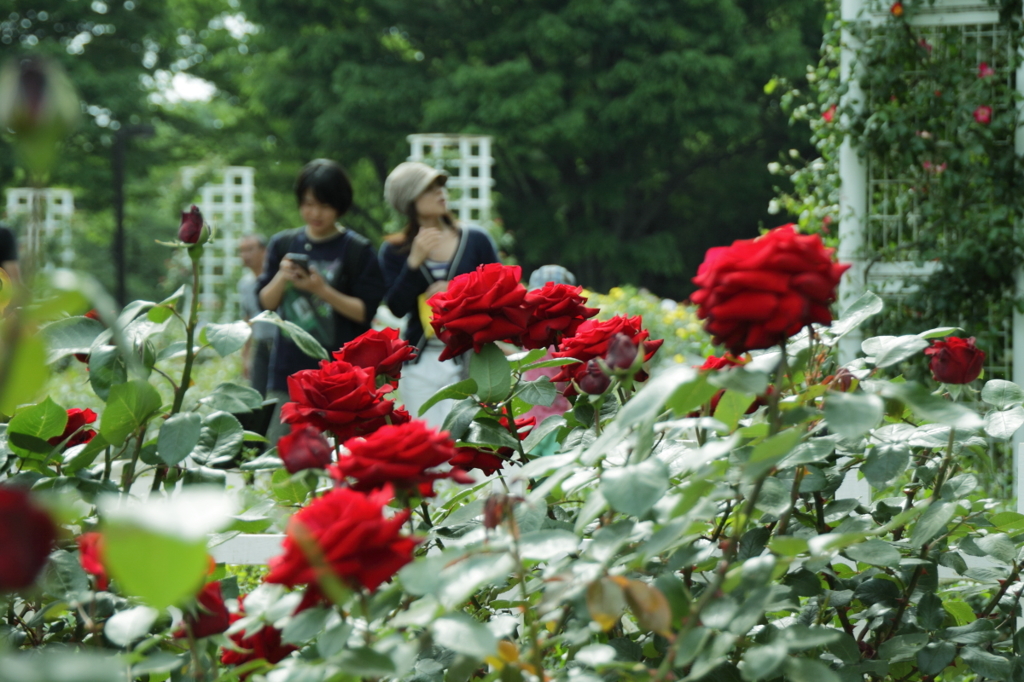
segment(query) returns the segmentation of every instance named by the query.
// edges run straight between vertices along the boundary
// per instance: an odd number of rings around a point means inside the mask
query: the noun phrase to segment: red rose
[[[837,105],[833,104],[824,111],[821,116],[823,120],[827,123],[831,123],[834,119],[837,109]]]
[[[250,635],[245,630],[229,635],[236,646],[246,651],[222,649],[221,664],[236,667],[248,662],[262,659],[271,664],[277,663],[299,649],[292,645],[283,645],[281,641],[281,631],[268,624],[263,624],[259,630]],[[244,617],[244,607],[239,613],[230,615],[231,624]],[[253,671],[240,675],[241,680],[246,679]],[[239,598],[239,607],[243,606],[244,596]]]
[[[978,79],[983,79],[995,75],[994,69],[986,62],[980,62],[978,69]]]
[[[944,339],[939,339],[934,341],[932,346],[924,350],[925,354],[931,357],[929,366],[934,378],[940,382],[950,384],[967,384],[977,379],[981,372],[986,355],[983,351],[976,347],[974,337],[964,339],[957,337],[948,337]]]
[[[278,440],[278,455],[283,462],[286,470],[290,473],[295,473],[302,470],[316,468],[324,468],[332,462],[332,447],[315,427],[307,425],[294,431]]]
[[[70,438],[64,449],[90,442],[96,434],[95,430],[83,428],[88,424],[94,423],[97,419],[97,414],[90,409],[71,408],[67,410],[68,421],[63,432],[60,436],[50,438],[47,442],[52,446],[60,445],[65,439]]]
[[[604,373],[596,359],[590,359],[585,366],[585,373],[576,379],[579,389],[584,393],[592,395],[599,395],[604,393],[609,387],[611,383],[610,377]]]
[[[317,571],[329,571],[352,587],[360,585],[372,591],[410,561],[418,540],[399,534],[411,511],[404,510],[388,518],[383,517],[382,510],[393,497],[391,485],[381,490],[368,494],[347,488],[337,488],[314,500],[290,519],[283,545],[284,553],[269,562],[270,572],[264,581],[292,586],[317,582]]]
[[[82,567],[85,572],[96,577],[96,586],[98,590],[103,591],[107,589],[109,584],[109,578],[101,558],[101,549],[102,537],[100,533],[94,532],[83,533],[76,540],[79,550],[79,560]]]
[[[56,528],[49,515],[35,504],[28,493],[18,488],[0,485],[0,572],[0,592],[19,590],[31,585],[45,564],[56,538]]]
[[[398,329],[386,328],[380,331],[371,330],[343,345],[341,349],[333,353],[333,357],[359,367],[370,369],[390,383],[397,385],[402,365],[415,357],[418,349],[399,337]]]
[[[509,266],[493,263],[479,266],[475,271],[458,276],[451,280],[446,291],[437,293],[429,299],[433,315],[431,323],[438,337],[446,346],[439,359],[444,360],[458,356],[472,348],[479,353],[485,343],[520,337],[525,332],[530,312],[523,306],[527,291],[520,281],[521,269],[517,266]]]
[[[819,235],[799,235],[791,224],[775,229],[756,239],[735,241],[731,246],[711,248],[693,281],[700,288],[690,297],[698,306],[698,317],[705,320],[705,328],[713,337],[714,343],[726,346],[735,356],[756,349],[769,348],[780,343],[812,323],[827,325],[833,320],[828,305],[834,301],[839,280],[849,265],[834,263],[831,258],[832,250],[824,248]]]
[[[560,284],[548,283],[545,287],[527,292],[524,303],[529,315],[526,331],[519,337],[519,345],[527,349],[545,348],[558,344],[562,338],[573,336],[581,323],[585,320],[594,317],[600,310],[596,308],[589,308],[584,305],[587,299],[581,295],[582,287]]]
[[[983,125],[987,125],[991,122],[993,110],[990,106],[986,105],[978,106],[973,113],[973,116],[978,123]]]
[[[196,598],[197,603],[195,611],[185,613],[184,620],[193,637],[198,639],[225,632],[229,627],[231,620],[222,594],[220,580],[205,585]],[[182,629],[175,633],[175,637],[186,637],[186,630]]]
[[[192,205],[190,211],[182,211],[181,223],[179,229],[178,236],[179,240],[185,243],[192,244],[198,243],[202,234],[204,220],[200,210],[196,205]]]
[[[716,370],[746,364],[745,360],[738,359],[727,353],[720,357],[712,355],[706,358],[704,363],[697,369],[702,370]]]
[[[552,378],[553,382],[574,380],[578,383],[587,373],[586,362],[606,355],[613,337],[620,332],[628,337],[638,349],[642,343],[644,351],[644,362],[649,361],[662,344],[663,340],[648,340],[649,332],[641,328],[642,320],[640,316],[630,317],[617,316],[605,321],[588,320],[581,324],[574,336],[563,340],[558,350],[551,355],[556,358],[575,358],[581,363],[563,366],[558,375]],[[636,380],[644,382],[648,375],[642,370],[636,373]],[[566,396],[575,392],[571,386],[566,389]]]
[[[341,442],[353,437],[367,434],[386,424],[394,409],[394,403],[384,396],[393,389],[389,384],[378,388],[373,370],[361,368],[344,361],[322,361],[318,370],[302,370],[288,377],[289,394],[292,401],[282,406],[281,417],[283,422],[291,424],[309,424],[323,431],[331,431]]]
[[[469,446],[465,446],[456,448],[456,454],[450,461],[451,465],[463,470],[478,469],[486,475],[492,475],[503,468],[506,460],[496,452]],[[501,448],[502,452],[511,448]]]
[[[453,478],[461,482],[471,482],[461,470],[437,471],[433,468],[449,463],[456,454],[455,445],[446,432],[438,432],[419,419],[405,424],[383,427],[365,438],[351,439],[344,444],[349,454],[342,454],[338,462],[327,469],[336,480],[355,479],[351,486],[355,490],[364,491],[381,488],[388,484],[403,490],[418,488],[426,497],[433,494],[432,481],[442,478]]]
[[[891,14],[897,18],[902,16],[904,12],[904,8],[901,2],[896,2],[891,5],[890,10]]]

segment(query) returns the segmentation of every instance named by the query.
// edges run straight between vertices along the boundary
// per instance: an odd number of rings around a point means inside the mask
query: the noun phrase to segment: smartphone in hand
[[[307,254],[299,253],[289,253],[284,256],[284,258],[290,260],[293,264],[302,269],[308,274],[310,272],[309,257]]]

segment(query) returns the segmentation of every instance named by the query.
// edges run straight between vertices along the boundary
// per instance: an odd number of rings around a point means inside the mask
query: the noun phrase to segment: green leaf
[[[263,398],[259,392],[251,387],[233,383],[226,382],[220,384],[207,396],[198,401],[208,406],[212,409],[237,414],[245,414],[262,408]]]
[[[49,453],[53,449],[46,440],[62,435],[68,420],[66,409],[54,402],[51,398],[47,397],[41,403],[21,409],[11,420],[7,426],[7,436],[16,453],[24,456],[30,452],[42,454]],[[29,437],[24,442],[19,444],[19,436]]]
[[[917,336],[923,339],[928,339],[943,338],[952,334],[958,331],[964,331],[959,327],[937,327],[917,334]]]
[[[244,429],[237,419],[229,413],[219,411],[210,414],[203,418],[201,431],[198,442],[192,452],[193,459],[202,464],[209,466],[222,465],[231,461],[238,455],[241,450],[244,437]]]
[[[145,423],[161,406],[162,402],[159,394],[153,386],[142,380],[134,380],[111,387],[106,406],[102,416],[100,432],[109,443],[116,446],[123,444],[128,435],[132,433]]]
[[[476,383],[473,379],[467,379],[456,383],[445,386],[427,400],[421,407],[417,416],[421,416],[438,402],[449,399],[460,401],[466,399],[475,395],[477,390]],[[477,401],[475,401],[479,410],[479,405]]]
[[[126,647],[134,641],[146,635],[155,622],[159,614],[157,610],[147,606],[138,606],[127,610],[118,612],[107,620],[104,627],[104,633],[107,639],[119,647]]]
[[[539,530],[523,534],[519,541],[520,555],[526,559],[547,561],[578,551],[580,540],[575,534],[565,530]]]
[[[885,305],[882,300],[875,292],[867,291],[847,308],[841,312],[839,320],[833,323],[829,332],[837,339],[856,329],[868,319],[882,311]]]
[[[472,423],[467,434],[460,439],[468,443],[491,446],[496,448],[503,447],[509,447],[516,449],[520,442],[504,427],[494,420],[485,420],[481,419]]]
[[[941,599],[935,594],[931,592],[926,592],[918,602],[916,616],[918,624],[924,629],[931,631],[936,630],[941,627],[946,617],[946,613]]]
[[[845,438],[852,440],[860,437],[879,424],[884,414],[884,401],[876,395],[864,393],[846,393],[830,391],[825,398],[824,410],[829,430],[839,434]]]
[[[1019,405],[1014,405],[1008,409],[1002,410],[993,410],[987,413],[985,417],[985,430],[990,436],[1000,439],[1009,439],[1024,423],[1024,408]]]
[[[658,458],[652,457],[638,464],[606,469],[602,474],[599,492],[616,511],[635,516],[641,516],[657,503],[668,489],[670,481],[670,474],[666,465]]]
[[[888,543],[877,539],[872,539],[865,542],[851,546],[845,549],[845,554],[856,561],[876,566],[890,567],[899,565],[901,556],[898,550]]]
[[[974,647],[963,647],[959,655],[970,669],[982,677],[993,680],[1006,680],[1010,678],[1011,668],[1010,660]]]
[[[884,397],[893,398],[903,402],[917,417],[933,422],[967,430],[977,430],[983,428],[984,420],[975,412],[969,408],[934,395],[927,389],[915,383],[900,383],[881,382],[878,390]]]
[[[469,367],[470,378],[475,381],[477,388],[477,394],[482,402],[495,403],[505,400],[508,396],[511,386],[511,367],[503,352],[493,343],[486,343],[479,352],[471,356]]]
[[[736,392],[753,395],[761,395],[765,393],[770,382],[770,378],[767,373],[749,370],[744,367],[731,367],[715,372],[705,374],[709,383],[713,386]]]
[[[251,336],[251,326],[243,320],[224,324],[207,324],[203,329],[200,336],[200,342],[210,344],[219,355],[223,357],[242,349]]]
[[[202,418],[197,413],[179,413],[168,418],[160,428],[157,444],[159,456],[163,462],[170,466],[176,465],[186,458],[193,450],[199,441],[202,424]]]
[[[456,652],[479,659],[483,659],[496,653],[497,649],[497,640],[488,628],[465,613],[458,612],[446,615],[439,618],[431,624],[430,629],[437,643]]]
[[[780,639],[766,645],[750,647],[743,655],[743,661],[741,671],[744,680],[751,682],[774,677],[789,655],[787,647]]]
[[[301,472],[294,475],[282,468],[275,471],[271,480],[271,490],[275,498],[287,504],[294,505],[303,504],[311,491],[307,477]]]
[[[862,349],[866,355],[874,357],[874,364],[879,368],[891,366],[919,353],[930,345],[928,341],[916,335],[906,335],[902,336],[881,336],[867,339],[862,344]]]
[[[701,372],[694,378],[679,385],[665,403],[665,407],[672,409],[677,416],[685,416],[710,401],[718,389],[709,383],[707,373]]]
[[[748,481],[756,478],[774,466],[794,449],[800,441],[804,434],[803,429],[797,428],[790,428],[760,442],[754,447],[743,471],[743,478]]]
[[[124,383],[127,379],[127,371],[125,363],[118,349],[112,346],[103,346],[92,350],[89,357],[89,378],[90,384],[97,396],[106,401],[112,387]]]
[[[524,383],[516,396],[530,405],[551,406],[559,392],[548,376],[541,376],[536,380]]]
[[[905,471],[910,461],[910,453],[909,448],[903,445],[881,445],[870,450],[865,462],[861,467],[861,471],[872,487],[877,488],[883,488]]]
[[[981,392],[981,399],[985,402],[992,405],[998,409],[1004,409],[1008,407],[1024,403],[1024,390],[1016,384],[1012,382],[998,379],[987,381]]]
[[[981,537],[976,539],[976,544],[985,551],[986,555],[990,556],[1006,564],[1014,564],[1016,560],[1017,550],[1013,542],[1007,534],[1003,533],[996,533]]]
[[[915,633],[895,636],[883,643],[878,652],[879,658],[893,663],[908,660],[915,657],[918,651],[922,649],[929,641],[929,635],[925,633]]]
[[[940,636],[951,642],[959,644],[982,644],[997,639],[1000,635],[992,621],[985,619],[978,619],[964,626],[948,628],[940,632]]]
[[[794,657],[787,660],[784,667],[788,682],[841,682],[840,677],[826,665],[818,661]]]
[[[921,673],[934,677],[941,672],[952,663],[956,655],[956,646],[948,642],[931,642],[918,652],[916,659]]]
[[[84,317],[68,317],[53,322],[41,328],[39,334],[46,344],[48,350],[47,357],[47,362],[52,363],[66,356],[77,353],[88,353],[97,336],[104,331],[104,326],[99,321]]]
[[[182,603],[194,595],[202,585],[208,566],[205,538],[187,540],[162,534],[130,524],[115,522],[107,525],[103,530],[104,546],[104,563],[122,591],[126,594],[138,597],[154,608],[161,609]]]
[[[713,416],[727,426],[730,431],[735,429],[739,420],[750,406],[756,399],[755,395],[727,390],[722,395],[714,411]]]
[[[82,599],[89,590],[89,581],[79,561],[78,555],[67,551],[57,550],[51,553],[46,563],[42,581],[43,591],[48,595],[60,601],[69,602]]]
[[[24,336],[17,341],[17,346],[10,358],[9,372],[0,395],[0,414],[9,415],[14,414],[18,406],[33,401],[43,390],[49,377],[46,355],[46,348],[42,339],[37,336]]]
[[[314,337],[297,325],[289,321],[283,320],[277,315],[271,311],[263,311],[249,321],[253,322],[269,322],[281,329],[283,334],[293,341],[303,353],[316,359],[327,360],[331,359],[330,355]]]
[[[362,647],[354,649],[345,649],[336,657],[332,659],[332,663],[345,672],[363,679],[392,676],[395,672],[395,665],[389,656],[368,647]]]
[[[314,607],[305,610],[291,618],[282,631],[282,642],[286,644],[302,644],[310,640],[324,630],[330,611],[323,607]]]
[[[957,504],[953,502],[948,502],[933,500],[914,526],[911,536],[911,546],[920,547],[929,542],[941,533],[945,532],[947,525],[957,513]]]
[[[523,447],[525,452],[529,453],[543,441],[545,437],[559,429],[566,424],[565,418],[558,415],[551,415],[533,429],[530,432],[523,441]]]

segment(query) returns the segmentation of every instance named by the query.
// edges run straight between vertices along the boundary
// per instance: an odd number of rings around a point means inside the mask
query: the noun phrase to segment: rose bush
[[[395,496],[394,480],[372,493],[352,489],[356,476],[333,477],[320,467],[288,472],[281,449],[260,453],[235,415],[262,408],[260,397],[229,381],[199,392],[192,373],[209,370],[203,356],[240,351],[250,328],[244,323],[210,324],[197,332],[197,300],[172,299],[102,311],[110,330],[77,313],[88,285],[64,275],[54,279],[46,306],[27,306],[0,321],[3,338],[16,338],[22,372],[88,349],[90,385],[102,407],[93,439],[62,451],[48,442],[65,431],[68,409],[9,382],[8,349],[0,350],[0,401],[12,414],[0,444],[0,524],[0,579],[9,576],[10,549],[34,561],[0,599],[0,678],[77,682],[83,670],[93,679],[317,680],[500,681],[811,680],[829,682],[866,678],[896,682],[977,678],[1015,680],[1024,668],[1017,653],[1022,570],[1017,543],[1024,516],[983,490],[977,475],[990,442],[1010,438],[1024,423],[1024,390],[1008,381],[990,380],[977,390],[905,380],[901,368],[929,364],[924,349],[951,329],[865,339],[863,356],[839,366],[834,352],[840,338],[882,311],[881,299],[866,293],[828,326],[811,323],[773,347],[732,360],[708,359],[703,370],[679,362],[640,384],[641,365],[658,347],[638,318],[582,322],[553,359],[541,348],[507,355],[489,342],[469,356],[468,377],[434,396],[454,401],[441,435],[417,422],[391,427],[376,414],[335,419],[345,429],[371,429],[352,440],[324,433],[331,450],[410,486],[437,472],[435,451],[492,454],[502,467],[473,471],[474,484],[437,483],[434,497]],[[394,395],[369,369],[336,359],[303,386],[305,418],[347,416]],[[285,532],[265,571],[209,566],[208,550],[225,557],[238,533]],[[589,364],[609,383],[593,395],[562,389],[567,408],[539,419],[523,416],[559,396],[557,383],[533,370],[557,368],[570,377]],[[230,614],[228,631],[207,636],[175,637],[176,632],[216,614],[211,632],[225,625],[222,604]],[[293,328],[277,323],[318,357],[329,357]],[[36,519],[52,540],[26,531]],[[74,541],[95,528],[100,539]]]

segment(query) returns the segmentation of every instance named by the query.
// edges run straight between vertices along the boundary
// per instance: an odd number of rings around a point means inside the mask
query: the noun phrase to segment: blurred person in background
[[[258,296],[257,279],[262,273],[266,254],[266,242],[263,236],[256,234],[246,234],[241,237],[238,243],[238,252],[243,264],[248,270],[238,282],[239,301],[243,320],[249,321],[261,312]],[[252,387],[266,398],[269,368],[275,333],[275,326],[267,322],[257,322],[252,325],[252,336],[243,349],[244,375]]]

